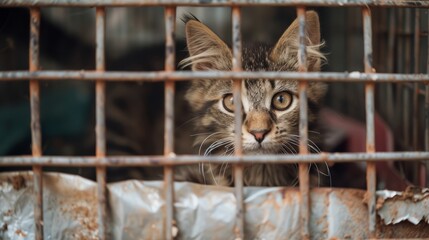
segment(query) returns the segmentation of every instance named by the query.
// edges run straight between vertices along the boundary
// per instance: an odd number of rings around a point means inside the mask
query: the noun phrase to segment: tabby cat
[[[298,134],[299,116],[298,81],[285,80],[245,79],[242,83],[242,94],[241,98],[244,111],[242,129],[243,153],[256,155],[263,154],[297,154],[299,138]],[[232,81],[214,80],[197,80],[193,81],[185,96],[196,116],[194,122],[194,144],[200,155],[234,155],[234,105],[232,91]],[[190,56],[181,62],[182,67],[191,66],[193,70],[219,70],[226,71],[232,69],[232,53],[229,47],[213,32],[194,17],[186,17],[186,39]],[[243,48],[243,55],[242,60],[244,71],[298,71],[299,25],[296,19],[283,34],[273,48],[262,46],[250,48]],[[296,165],[288,164],[255,164],[246,165],[244,172],[244,185],[251,186],[291,186],[297,183],[297,170]],[[229,163],[217,164],[205,164],[177,169],[176,180],[192,181],[197,183],[230,186],[234,184],[232,167]],[[326,57],[318,50],[323,44],[320,40],[319,18],[316,12],[309,10],[306,14],[307,65],[309,71],[319,71],[321,63]],[[325,84],[319,82],[309,83],[308,91],[309,148],[313,151],[319,151],[316,144],[318,136],[317,129],[318,112],[319,104],[326,91]]]

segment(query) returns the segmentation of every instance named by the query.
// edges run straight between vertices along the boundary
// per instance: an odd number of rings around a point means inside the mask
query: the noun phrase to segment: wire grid
[[[318,1],[314,0],[275,1],[271,0],[253,1],[238,0],[234,1],[208,1],[206,6],[226,5],[232,7],[233,67],[232,72],[175,72],[175,25],[176,5],[200,5],[194,0],[167,1],[145,0],[102,1],[90,0],[79,1],[75,0],[53,1],[41,0],[32,2],[26,1],[0,1],[0,6],[23,6],[30,7],[30,71],[0,71],[0,80],[21,80],[30,79],[31,127],[32,141],[32,156],[0,157],[0,166],[19,165],[33,166],[34,176],[34,195],[35,201],[34,214],[36,226],[36,239],[43,239],[42,166],[77,166],[96,167],[98,190],[98,222],[100,239],[107,239],[106,222],[106,166],[150,166],[159,165],[164,166],[164,177],[166,205],[164,219],[165,239],[172,239],[174,190],[173,177],[173,166],[177,165],[201,162],[228,161],[234,165],[235,193],[237,200],[237,219],[234,233],[236,239],[244,239],[243,178],[243,168],[245,163],[255,162],[274,163],[299,163],[299,174],[301,198],[300,221],[302,228],[302,239],[309,239],[311,235],[309,221],[311,212],[309,186],[308,164],[312,162],[342,162],[367,161],[367,188],[369,232],[371,238],[376,238],[376,213],[375,204],[376,174],[375,161],[404,160],[429,160],[429,141],[426,135],[426,152],[402,152],[376,153],[374,131],[374,86],[376,82],[429,82],[429,76],[425,74],[376,74],[372,64],[372,34],[371,13],[368,6],[429,7],[429,2],[408,1],[346,0],[341,1],[325,0]],[[209,78],[234,79],[233,90],[234,100],[237,105],[235,114],[236,148],[235,156],[230,157],[220,156],[203,157],[199,156],[174,156],[174,108],[175,80],[205,79]],[[115,157],[106,156],[105,95],[105,85],[107,80],[122,81],[165,81],[165,117],[164,156],[151,156]],[[299,128],[300,140],[300,156],[280,155],[242,156],[241,129],[242,116],[241,101],[241,81],[248,78],[283,79],[299,80],[300,118]],[[96,157],[71,157],[61,156],[57,157],[41,156],[41,133],[39,103],[39,81],[43,79],[59,80],[63,79],[96,80]],[[308,136],[307,96],[306,92],[308,81],[330,81],[365,82],[366,130],[366,153],[355,153],[333,154],[327,153],[309,154],[307,146]],[[159,72],[105,72],[105,6],[141,6],[143,5],[166,5],[165,12],[166,46],[165,71]],[[364,57],[365,73],[307,73],[306,64],[307,59],[305,41],[305,9],[303,5],[312,6],[362,6],[364,46]],[[299,24],[299,72],[242,72],[241,58],[240,5],[296,5]],[[96,6],[96,71],[39,71],[39,44],[40,6]],[[426,85],[425,98],[429,109],[429,89]],[[428,132],[429,121],[426,120],[425,131]]]

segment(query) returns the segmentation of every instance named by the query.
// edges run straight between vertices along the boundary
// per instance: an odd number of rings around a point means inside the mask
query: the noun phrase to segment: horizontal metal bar
[[[216,6],[250,6],[254,5],[283,6],[295,6],[299,5],[314,6],[334,6],[338,7],[363,6],[361,7],[370,6],[399,7],[418,7],[423,8],[429,6],[429,1],[415,0],[256,0],[177,0],[0,0],[0,7],[44,7],[53,6],[76,7],[91,7],[102,6],[109,7],[132,6],[147,6],[160,5],[179,6],[183,5]]]
[[[275,72],[240,72],[218,71],[178,71],[172,72],[162,71],[140,72],[112,71],[103,72],[91,71],[36,71],[32,72],[28,71],[0,71],[0,81],[21,80],[33,79],[38,80],[89,80],[93,81],[98,79],[102,79],[108,81],[182,81],[194,79],[217,79],[221,80],[240,79],[282,79],[287,80],[310,81],[343,82],[411,82],[418,82],[429,83],[429,74],[401,74],[379,73],[343,72]]]
[[[30,166],[34,165],[53,166],[70,167],[74,166],[85,167],[103,166],[112,167],[143,166],[183,165],[201,163],[199,162],[210,163],[225,163],[223,162],[248,164],[257,163],[281,163],[285,164],[296,163],[308,163],[323,162],[332,163],[336,162],[379,161],[391,161],[395,160],[406,161],[426,160],[429,159],[429,152],[379,152],[375,153],[326,153],[302,155],[246,155],[241,157],[235,156],[206,156],[188,155],[170,156],[121,156],[95,157],[49,156],[36,157],[28,156],[10,156],[0,157],[0,166]]]

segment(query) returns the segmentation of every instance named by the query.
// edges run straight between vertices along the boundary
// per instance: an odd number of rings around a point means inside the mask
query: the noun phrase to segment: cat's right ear
[[[213,32],[208,27],[196,20],[188,20],[186,23],[186,33],[187,47],[190,55],[191,56],[181,61],[180,66],[185,67],[191,65],[193,70],[231,70],[232,64],[232,55],[230,50],[226,44]]]

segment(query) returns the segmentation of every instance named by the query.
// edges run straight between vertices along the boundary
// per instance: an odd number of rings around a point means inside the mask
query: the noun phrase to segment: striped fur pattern
[[[298,81],[255,79],[247,79],[243,81],[242,90],[243,119],[242,134],[244,154],[297,154],[299,141],[298,131],[299,117]],[[197,80],[193,81],[185,96],[195,114],[193,135],[195,138],[194,145],[199,155],[234,155],[234,113],[227,108],[234,105],[229,101],[232,91],[232,81],[213,80]],[[214,33],[206,26],[193,17],[187,17],[186,22],[186,29],[187,45],[190,56],[181,62],[182,67],[191,66],[193,70],[231,70],[232,64],[232,54],[230,48]],[[298,71],[298,23],[296,19],[279,39],[275,46],[271,48],[261,45],[243,49],[243,68],[248,71]],[[249,186],[292,186],[297,184],[297,165],[250,164],[244,168],[244,185]],[[179,169],[176,176],[177,180],[190,181],[205,184],[232,186],[234,182],[232,167],[227,163],[208,163]],[[318,50],[323,44],[320,40],[319,17],[313,10],[306,13],[308,66],[308,71],[319,71],[321,63],[326,57]],[[326,91],[324,83],[309,83],[308,89],[309,115],[309,149],[315,152],[320,151],[316,143],[318,142],[317,125],[319,104]],[[287,106],[283,110],[278,107]]]

